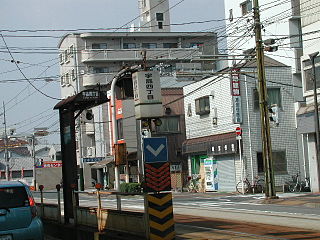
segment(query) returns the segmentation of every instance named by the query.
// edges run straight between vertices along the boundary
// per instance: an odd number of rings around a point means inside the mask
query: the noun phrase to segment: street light
[[[308,55],[311,61],[312,65],[313,86],[314,100],[314,106],[315,112],[314,116],[315,126],[315,139],[316,155],[318,174],[318,191],[320,187],[320,162],[319,158],[320,156],[319,152],[320,148],[319,145],[320,141],[319,128],[319,113],[318,109],[317,90],[316,74],[315,65],[315,58],[318,56],[319,52],[316,52]]]

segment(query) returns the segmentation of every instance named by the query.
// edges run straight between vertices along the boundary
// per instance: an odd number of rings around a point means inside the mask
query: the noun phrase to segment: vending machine
[[[216,178],[217,177],[215,173],[216,173],[216,161],[210,158],[204,160],[205,176],[205,187],[206,191],[218,191]]]

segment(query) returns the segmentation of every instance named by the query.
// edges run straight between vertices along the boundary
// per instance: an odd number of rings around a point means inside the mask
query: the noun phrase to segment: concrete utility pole
[[[273,168],[272,151],[270,131],[270,127],[268,107],[267,98],[267,92],[265,72],[264,65],[264,50],[262,42],[261,29],[260,15],[259,6],[258,0],[254,0],[254,20],[256,47],[257,62],[258,78],[258,88],[259,98],[260,112],[261,126],[261,130],[263,149],[263,159],[265,175],[265,179],[266,187],[265,194],[266,198],[276,198]]]
[[[5,154],[6,170],[6,180],[8,181],[10,180],[9,173],[9,158],[7,144],[8,146],[8,140],[6,124],[6,120],[5,105],[3,101],[3,108],[4,114],[3,112],[4,118],[4,123],[3,121],[4,127],[4,144]]]
[[[315,65],[315,58],[318,56],[319,52],[316,52],[308,55],[311,61],[312,65],[312,72],[313,84],[314,100],[314,104],[315,112],[314,116],[315,126],[315,138],[316,158],[317,162],[318,178],[318,192],[320,189],[320,161],[319,159],[320,155],[319,150],[320,152],[320,144],[319,123],[319,113],[318,108],[317,91],[317,87]]]

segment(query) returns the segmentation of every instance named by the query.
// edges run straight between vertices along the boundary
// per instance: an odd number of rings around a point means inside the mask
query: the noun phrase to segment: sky
[[[59,132],[58,111],[53,110],[54,105],[59,102],[60,94],[59,75],[58,52],[57,46],[60,38],[70,30],[81,29],[113,28],[120,27],[139,16],[138,0],[94,0],[90,1],[78,0],[1,0],[0,19],[0,72],[0,136],[4,131],[4,115],[3,102],[6,110],[6,124],[8,129],[16,129],[17,135],[32,135],[34,128],[49,127],[50,136],[39,140],[50,143],[60,143]],[[198,21],[217,20],[224,19],[224,13],[223,0],[170,0],[170,13],[171,23],[182,23]],[[170,31],[215,31],[224,23],[218,20],[200,24],[190,24],[172,27]],[[41,91],[43,94],[32,88],[32,84]],[[32,83],[31,85],[26,78]]]

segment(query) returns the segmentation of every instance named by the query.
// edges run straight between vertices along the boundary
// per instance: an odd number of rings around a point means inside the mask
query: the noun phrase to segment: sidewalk
[[[273,225],[258,223],[253,223],[242,221],[229,220],[213,218],[182,215],[177,214],[175,215],[177,239],[209,240],[213,239],[217,240],[228,239],[228,240],[245,239],[251,240],[274,239],[284,240],[303,239],[320,239],[320,233],[319,231],[288,227]]]
[[[313,208],[320,208],[320,193],[302,193],[292,194],[292,196],[291,197],[289,192],[288,194],[287,194],[283,196],[279,196],[279,199],[258,200],[252,201],[257,203],[272,204],[284,205],[293,206],[303,206]]]

